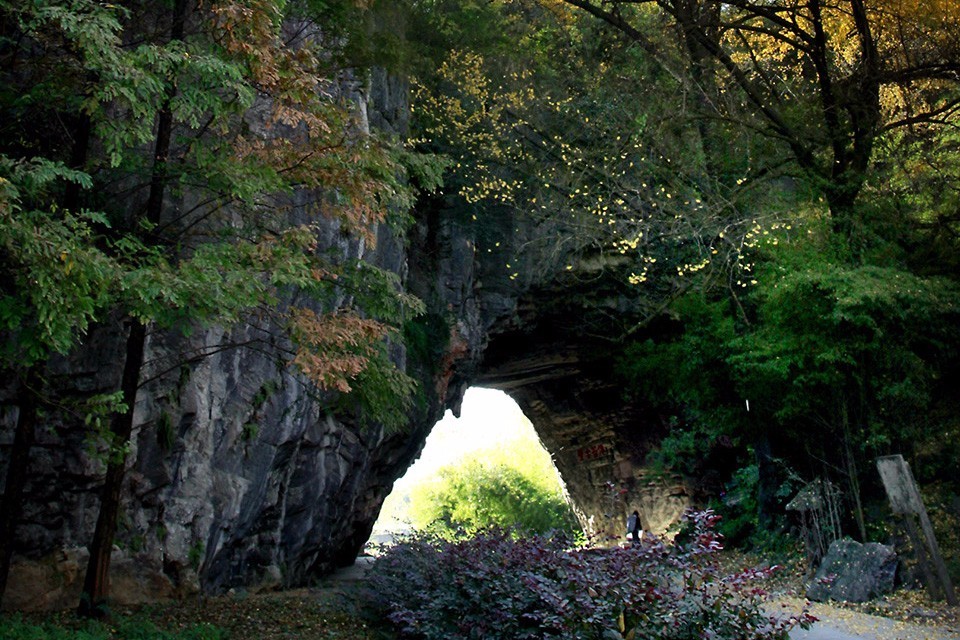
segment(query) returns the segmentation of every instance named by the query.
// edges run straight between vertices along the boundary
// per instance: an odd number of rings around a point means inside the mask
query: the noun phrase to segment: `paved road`
[[[334,586],[355,583],[363,580],[369,567],[373,564],[375,558],[368,556],[361,556],[356,559],[355,564],[338,569],[324,579],[324,583],[329,586]]]
[[[791,633],[790,640],[960,640],[960,629],[953,629],[942,627],[931,627],[897,621],[886,618],[864,614],[835,607],[825,604],[813,603],[810,608],[812,614],[821,620],[807,630],[797,630]]]
[[[956,632],[913,625],[899,622],[895,623],[883,618],[878,618],[876,623],[872,622],[858,625],[856,629],[851,632],[850,628],[843,628],[832,622],[822,621],[817,623],[808,630],[800,630],[792,632],[790,636],[791,640],[958,640],[960,635]]]

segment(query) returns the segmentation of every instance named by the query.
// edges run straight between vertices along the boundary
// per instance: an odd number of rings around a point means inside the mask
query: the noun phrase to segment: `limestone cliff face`
[[[681,484],[647,480],[641,469],[642,459],[661,427],[639,408],[624,403],[610,368],[612,342],[604,339],[603,314],[625,303],[622,294],[593,285],[585,289],[534,248],[545,230],[506,211],[477,220],[444,198],[422,203],[406,239],[381,229],[375,250],[341,237],[332,226],[320,241],[401,275],[406,288],[428,304],[418,337],[395,353],[396,361],[419,380],[421,392],[407,428],[392,434],[325,411],[323,399],[259,345],[264,335],[254,327],[224,335],[214,329],[187,339],[158,333],[149,337],[144,385],[136,409],[136,427],[112,572],[113,598],[127,602],[230,589],[301,585],[355,560],[393,483],[418,456],[428,433],[447,407],[457,410],[464,390],[473,384],[504,389],[517,400],[554,456],[586,527],[620,536],[626,512],[640,508],[646,529],[661,530],[674,520],[688,500]],[[17,531],[17,552],[5,608],[51,608],[75,605],[96,514],[104,464],[87,454],[83,425],[65,411],[49,412],[33,449],[27,504]],[[122,367],[124,327],[106,322],[94,331],[79,354],[50,364],[50,380],[65,398],[116,389]],[[376,72],[359,101],[366,118],[376,127],[402,133],[409,113],[405,83]],[[9,448],[18,407],[13,398],[1,397],[0,474]],[[249,347],[206,351],[205,347],[226,342]],[[516,263],[505,269],[504,254]]]
[[[433,392],[433,373],[410,365],[426,390],[407,429],[391,437],[376,425],[360,427],[349,415],[330,414],[330,403],[277,358],[268,326],[251,326],[228,333],[213,328],[187,337],[159,332],[149,335],[135,415],[135,424],[112,571],[112,596],[118,601],[152,600],[196,591],[217,592],[233,587],[267,587],[302,584],[337,567],[352,563],[375,521],[383,498],[417,454],[429,429],[443,412],[443,397]],[[105,464],[100,457],[89,455],[84,425],[68,410],[49,409],[45,415],[31,459],[24,515],[18,524],[16,554],[4,606],[10,608],[49,608],[75,605],[96,517]],[[67,400],[116,390],[123,365],[126,328],[108,320],[94,329],[76,354],[50,363],[47,379],[55,396]],[[406,241],[383,226],[374,249],[344,235],[333,222],[318,230],[320,250],[333,249],[346,258],[364,260],[405,277],[409,268]],[[364,118],[384,130],[404,131],[408,112],[406,85],[376,72],[367,87],[349,86]],[[0,471],[3,475],[18,410],[14,395],[0,395]],[[399,367],[407,367],[407,353],[398,346],[392,354]]]

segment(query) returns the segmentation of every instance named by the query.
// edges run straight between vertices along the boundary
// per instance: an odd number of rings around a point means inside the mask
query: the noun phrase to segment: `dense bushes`
[[[736,638],[740,640],[785,639],[790,628],[813,621],[806,613],[782,616],[769,614],[763,609],[764,592],[749,585],[772,570],[751,570],[735,575],[721,575],[715,553],[720,549],[719,538],[713,531],[717,517],[710,511],[688,515],[688,544],[672,547],[659,542],[616,549],[573,549],[560,537],[534,536],[516,539],[503,530],[489,529],[468,540],[450,542],[420,534],[392,547],[374,564],[369,581],[373,599],[405,637],[427,639],[482,638],[486,640],[641,638],[676,640],[711,638]]]
[[[440,480],[414,494],[416,509],[413,514],[420,528],[430,530],[446,538],[453,538],[463,534],[472,534],[487,527],[515,528],[530,533],[544,533],[557,528],[573,532],[577,527],[573,513],[562,494],[543,487],[519,469],[505,465],[490,465],[474,462],[459,468],[450,467],[442,470]]]
[[[580,529],[571,507],[567,501],[551,458],[534,437],[513,439],[507,447],[478,452],[454,464],[440,469],[435,480],[417,486],[411,494],[411,514],[416,528],[430,531],[448,539],[474,534],[491,526],[527,533],[545,533],[554,529],[576,534]]]

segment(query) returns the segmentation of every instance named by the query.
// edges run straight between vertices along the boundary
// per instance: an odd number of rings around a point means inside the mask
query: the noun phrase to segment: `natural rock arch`
[[[416,223],[402,239],[382,227],[375,250],[354,242],[345,252],[399,274],[408,290],[426,302],[427,311],[396,358],[421,384],[408,427],[394,434],[377,427],[361,427],[355,417],[333,413],[290,369],[281,367],[266,353],[241,349],[226,350],[172,369],[147,383],[139,397],[112,578],[114,595],[119,601],[150,600],[200,591],[300,585],[352,561],[368,538],[386,494],[420,452],[427,434],[447,408],[457,409],[464,390],[473,384],[505,390],[516,400],[555,459],[582,520],[589,530],[620,536],[627,511],[641,510],[644,528],[661,531],[678,516],[688,499],[683,484],[650,479],[641,467],[646,453],[665,428],[643,408],[625,401],[611,369],[617,343],[605,318],[630,312],[629,298],[606,273],[616,264],[582,260],[572,269],[563,268],[547,228],[513,211],[494,209],[477,218],[451,199],[440,197],[422,203],[415,213]],[[104,464],[86,455],[84,425],[75,416],[51,411],[33,447],[23,519],[18,524],[15,562],[4,604],[5,608],[56,608],[76,605],[85,551],[93,527]],[[62,394],[81,395],[114,389],[122,366],[123,327],[107,321],[92,332],[84,347],[69,359],[50,361],[47,374]],[[383,129],[404,130],[406,90],[392,79],[375,75],[362,100],[369,120]],[[213,329],[186,339],[158,334],[149,337],[147,360],[162,364],[171,356],[226,338],[243,344],[244,330],[225,337]],[[14,393],[0,393],[0,468],[6,458],[18,409]],[[334,227],[320,231],[321,238],[343,244],[343,239]]]

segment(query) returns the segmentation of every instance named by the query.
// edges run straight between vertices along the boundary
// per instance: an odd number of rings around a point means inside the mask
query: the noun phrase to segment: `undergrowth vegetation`
[[[130,640],[222,640],[226,637],[221,630],[209,624],[196,624],[175,632],[166,631],[159,628],[149,620],[137,618],[118,618],[107,624],[97,621],[87,621],[71,626],[49,623],[36,624],[18,617],[13,617],[8,619],[0,618],[0,638],[7,640],[113,640],[117,639]]]
[[[724,574],[719,567],[720,536],[714,531],[718,518],[710,510],[686,515],[683,542],[671,545],[656,540],[625,548],[601,549],[574,548],[561,536],[535,535],[518,538],[501,529],[491,528],[466,539],[451,541],[426,534],[417,534],[388,549],[372,567],[369,582],[372,600],[405,638],[433,640],[456,638],[512,639],[566,638],[571,640],[656,638],[666,640],[733,638],[745,640],[784,640],[792,627],[808,627],[814,619],[805,612],[772,613],[764,607],[766,593],[754,583],[771,574],[776,567]]]

